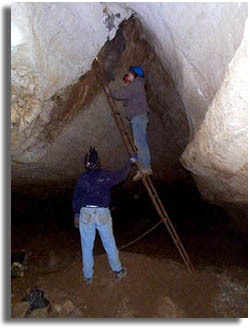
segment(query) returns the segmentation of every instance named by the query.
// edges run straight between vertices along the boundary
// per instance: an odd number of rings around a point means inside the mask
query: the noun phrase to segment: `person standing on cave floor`
[[[97,229],[101,239],[105,250],[107,254],[110,266],[115,275],[115,280],[118,281],[126,276],[126,270],[121,264],[113,233],[111,213],[109,209],[110,201],[110,191],[112,187],[124,181],[127,177],[131,167],[137,160],[137,155],[132,156],[124,168],[116,171],[106,171],[101,169],[99,156],[95,147],[91,147],[85,157],[84,164],[87,170],[81,174],[75,186],[72,205],[75,216],[74,224],[76,228],[79,228],[81,239],[83,270],[84,281],[87,285],[91,284],[94,271],[94,265],[93,250],[96,231]]]
[[[145,85],[144,72],[142,68],[138,66],[130,66],[127,76],[127,79],[129,82],[125,87],[119,90],[112,90],[109,95],[109,97],[119,100],[127,101],[126,102],[128,106],[126,116],[131,124],[135,144],[138,150],[138,162],[142,170],[137,172],[133,179],[134,181],[138,181],[143,175],[151,175],[153,174],[151,166],[150,157],[150,152],[147,141],[148,114],[150,110],[147,101],[144,87]]]

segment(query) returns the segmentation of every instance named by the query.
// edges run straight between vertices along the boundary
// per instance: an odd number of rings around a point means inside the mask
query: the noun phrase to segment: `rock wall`
[[[242,40],[247,12],[247,3],[238,2],[232,3],[191,3],[189,2],[163,3],[148,2],[143,4],[139,3],[129,3],[121,5],[134,11],[143,24],[145,31],[145,37],[151,44],[166,70],[168,71],[173,79],[184,104],[190,126],[191,137],[203,120],[207,110],[215,95],[224,80],[225,71]]]
[[[78,80],[79,76],[90,70],[92,62],[94,58],[108,39],[112,39],[115,35],[119,23],[126,19],[131,15],[131,11],[119,8],[119,11],[114,11],[117,15],[114,22],[114,28],[112,29],[106,26],[105,21],[107,10],[105,12],[105,6],[98,3],[55,3],[15,3],[12,7],[12,41],[11,45],[12,55],[12,68],[18,68],[18,74],[21,75],[20,68],[23,67],[23,70],[30,71],[37,77],[38,83],[38,95],[43,101],[49,99],[56,91],[69,85]],[[17,84],[19,78],[14,76],[13,81]]]
[[[240,204],[247,204],[248,200],[248,73],[246,70],[248,67],[248,60],[247,27],[246,27],[244,39],[229,65],[224,81],[207,112],[204,120],[191,143],[187,147],[182,156],[182,162],[186,169],[191,171],[200,191],[206,199],[212,202],[232,202]]]
[[[51,110],[45,108],[33,122],[31,126],[20,133],[12,131],[12,164],[12,184],[20,185],[37,184],[47,186],[66,187],[71,188],[83,169],[83,158],[90,145],[96,145],[100,153],[103,167],[109,169],[116,169],[122,167],[127,162],[128,156],[122,140],[113,120],[106,98],[96,77],[94,69],[91,69],[75,83],[58,91],[45,103],[51,105]],[[138,20],[132,18],[123,24],[112,41],[107,42],[98,54],[98,58],[105,70],[105,75],[111,89],[117,89],[123,86],[122,78],[131,63],[143,64],[144,69],[148,73],[146,81],[146,91],[151,109],[148,137],[152,155],[152,162],[155,173],[155,181],[159,182],[163,181],[171,183],[187,177],[187,173],[181,165],[179,161],[180,156],[188,142],[189,132],[186,116],[173,82],[148,43],[141,38],[141,26]],[[122,102],[116,102],[123,115],[125,108]],[[127,121],[128,131],[130,127]]]
[[[12,108],[11,112],[12,120],[12,128],[17,127],[19,133],[26,129],[40,113],[46,114],[51,107],[47,102],[56,92],[75,82],[90,69],[93,60],[107,40],[114,37],[119,24],[131,15],[129,10],[119,8],[119,13],[114,6],[114,13],[107,10],[105,6],[100,3],[50,3],[13,3],[11,13],[12,25],[11,48]],[[114,19],[114,26],[107,25],[106,20],[113,14],[117,14]]]
[[[13,184],[48,184],[54,180],[71,184],[79,174],[79,164],[85,151],[90,143],[90,138],[102,147],[105,167],[111,168],[122,164],[125,158],[120,143],[116,140],[116,152],[110,148],[115,139],[108,137],[114,125],[107,114],[108,108],[91,66],[94,57],[98,54],[102,56],[110,86],[116,88],[122,84],[121,77],[131,63],[144,66],[147,74],[147,97],[152,110],[149,132],[149,143],[151,147],[156,180],[180,179],[185,173],[180,165],[179,160],[186,146],[181,162],[192,174],[204,198],[212,202],[235,202],[244,204],[247,200],[246,188],[247,170],[247,109],[245,68],[246,64],[246,41],[242,42],[247,14],[247,3],[146,3],[12,3],[11,67],[11,118],[12,170]],[[133,15],[141,21],[141,27],[130,25],[121,33],[117,26]],[[104,113],[99,117],[100,107]],[[71,157],[67,159],[67,151]]]

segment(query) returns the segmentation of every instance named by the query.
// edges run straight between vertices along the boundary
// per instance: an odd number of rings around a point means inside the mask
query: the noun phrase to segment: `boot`
[[[147,169],[149,170],[145,170],[137,171],[136,175],[133,177],[133,181],[135,182],[141,179],[143,175],[144,176],[149,176],[153,174],[152,169]]]
[[[119,281],[126,276],[127,272],[126,268],[123,267],[120,271],[116,272],[114,272],[115,274],[115,281]]]
[[[144,175],[145,176],[149,176],[153,174],[153,173],[152,169],[148,169],[146,170],[142,170]]]
[[[135,182],[141,179],[142,175],[140,171],[137,171],[136,175],[133,177],[133,181]]]
[[[91,285],[92,283],[92,278],[84,278],[84,281],[85,285]]]

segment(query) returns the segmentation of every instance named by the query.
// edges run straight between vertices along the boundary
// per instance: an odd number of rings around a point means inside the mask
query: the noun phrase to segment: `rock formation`
[[[247,50],[246,33],[247,3],[239,3],[13,3],[11,15],[11,122],[12,186],[18,188],[33,185],[49,187],[53,186],[70,188],[82,170],[82,159],[90,144],[98,146],[104,168],[114,169],[122,166],[127,160],[126,152],[111,116],[107,102],[92,67],[93,59],[98,55],[105,68],[107,79],[111,88],[123,86],[122,77],[130,64],[141,65],[145,68],[147,83],[146,89],[151,111],[148,139],[152,154],[152,162],[155,173],[155,182],[162,183],[188,182],[190,171],[203,198],[213,203],[226,204],[247,204]],[[121,111],[124,106],[118,102]]]

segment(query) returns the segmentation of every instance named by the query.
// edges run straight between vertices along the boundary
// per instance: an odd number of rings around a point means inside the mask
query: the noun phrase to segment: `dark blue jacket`
[[[81,174],[76,184],[73,196],[73,210],[76,216],[80,213],[81,207],[88,205],[93,205],[101,207],[108,207],[110,204],[110,191],[113,186],[120,183],[126,179],[128,175],[131,165],[130,161],[124,168],[116,171],[95,170],[91,171],[89,170]]]

